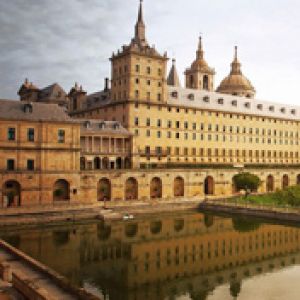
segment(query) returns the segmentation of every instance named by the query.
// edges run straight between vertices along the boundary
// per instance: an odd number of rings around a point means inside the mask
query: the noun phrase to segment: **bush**
[[[239,174],[238,174],[233,177],[233,181],[237,190],[240,191],[240,190],[244,190],[246,191],[246,195],[247,197],[247,193],[257,191],[258,188],[261,183],[261,182],[258,176],[255,175],[250,173],[241,173]]]

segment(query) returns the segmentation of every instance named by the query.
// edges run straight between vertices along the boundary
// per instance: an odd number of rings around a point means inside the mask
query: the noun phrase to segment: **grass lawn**
[[[240,196],[232,199],[231,201],[235,203],[241,203],[245,204],[246,202],[252,204],[270,206],[276,206],[281,207],[285,206],[294,207],[300,207],[300,186],[293,186],[286,188],[283,190],[277,190],[276,192],[267,194],[259,195],[249,195],[246,199],[244,196]]]

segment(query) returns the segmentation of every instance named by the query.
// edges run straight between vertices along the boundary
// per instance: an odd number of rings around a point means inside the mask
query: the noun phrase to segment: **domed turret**
[[[199,39],[199,43],[196,58],[189,69],[187,69],[185,73],[186,77],[186,87],[189,88],[195,89],[212,91],[213,89],[213,83],[215,73],[214,69],[210,68],[204,58],[204,54],[202,42],[202,38],[200,37]]]
[[[237,52],[237,45],[235,48],[235,56],[233,61],[231,65],[231,71],[229,75],[224,79],[222,81],[220,85],[217,89],[216,91],[220,93],[235,95],[244,97],[253,98],[254,98],[256,92],[250,81],[242,74],[241,68],[241,64],[238,59]]]

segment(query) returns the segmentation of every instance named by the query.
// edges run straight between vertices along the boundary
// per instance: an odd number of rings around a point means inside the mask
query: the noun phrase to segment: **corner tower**
[[[143,16],[143,2],[140,0],[140,4],[138,12],[138,18],[135,27],[135,33],[129,45],[124,45],[121,50],[116,53],[113,53],[111,59],[112,74],[111,79],[111,97],[113,101],[118,101],[162,102],[166,102],[167,92],[166,74],[167,54],[160,55],[154,46],[149,46],[146,36],[146,28]]]
[[[198,51],[197,49],[196,59],[192,64],[190,68],[188,68],[185,72],[186,84],[186,88],[196,89],[201,90],[213,91],[214,89],[214,78],[215,72],[213,68],[210,68],[204,58],[204,52],[202,43],[202,39],[200,36],[199,40]]]

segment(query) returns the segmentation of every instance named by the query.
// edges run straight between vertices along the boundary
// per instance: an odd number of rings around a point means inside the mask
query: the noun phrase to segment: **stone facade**
[[[26,80],[19,91],[21,101],[3,101],[0,108],[1,188],[3,206],[50,204],[59,201],[81,202],[86,203],[108,200],[116,202],[127,200],[145,201],[151,199],[167,199],[175,197],[195,198],[207,195],[218,197],[228,196],[233,194],[232,178],[241,168],[258,175],[263,183],[259,191],[268,192],[290,185],[299,183],[300,164],[299,145],[300,108],[253,99],[256,91],[248,79],[243,75],[236,51],[230,74],[215,92],[214,87],[214,70],[205,62],[202,42],[200,38],[196,59],[186,71],[186,88],[181,88],[174,60],[168,82],[166,74],[168,54],[161,54],[147,42],[141,1],[134,36],[131,41],[111,57],[111,86],[106,78],[104,90],[88,95],[81,85],[75,84],[67,95],[56,83],[42,90]],[[34,140],[30,141],[31,129],[34,133]],[[69,115],[64,111],[67,106]]]

